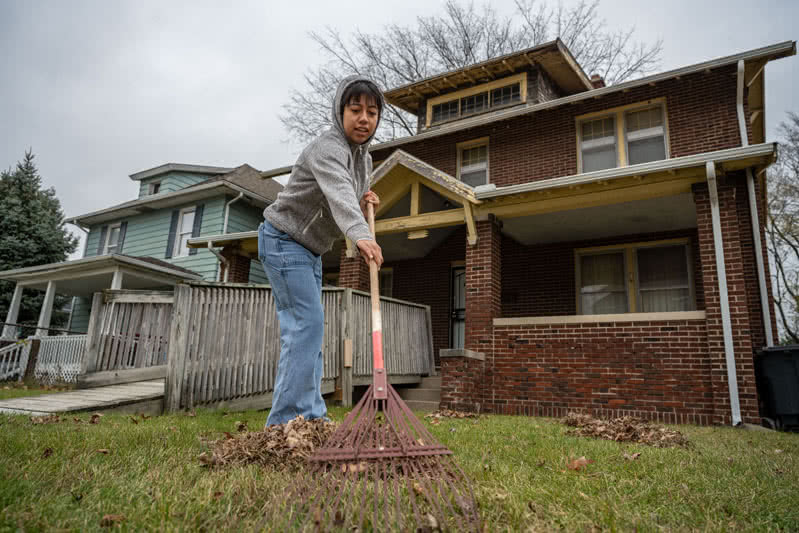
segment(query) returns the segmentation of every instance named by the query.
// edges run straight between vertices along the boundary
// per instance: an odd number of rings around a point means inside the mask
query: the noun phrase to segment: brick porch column
[[[736,205],[736,176],[730,176],[718,180],[719,210],[723,243],[726,275],[741,417],[744,422],[760,424],[760,420],[754,372],[752,337],[747,300],[744,259],[741,248],[741,229],[749,220],[740,220]],[[721,305],[715,255],[709,191],[706,183],[694,184],[693,193],[696,206],[700,261],[703,280],[709,357],[711,366],[711,382],[714,417],[713,422],[719,424],[731,424],[731,411],[721,313]]]
[[[477,352],[490,351],[493,331],[493,319],[501,316],[501,236],[499,223],[492,217],[488,220],[477,222],[478,242],[474,245],[466,245],[465,263],[466,269],[466,277],[465,348]]]
[[[220,271],[221,277],[220,281],[225,281],[229,283],[249,283],[249,275],[251,263],[249,256],[242,255],[235,249],[226,248],[222,250],[221,254],[228,261],[226,265],[222,267]],[[227,269],[227,280],[225,280],[225,272]]]
[[[338,286],[369,292],[369,268],[356,249],[356,255],[351,258],[347,257],[346,252],[346,247],[343,247],[341,252],[339,276]]]

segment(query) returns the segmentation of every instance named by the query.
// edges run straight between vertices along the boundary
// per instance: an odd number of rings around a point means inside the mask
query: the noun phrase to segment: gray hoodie
[[[349,76],[340,83],[333,101],[333,126],[308,145],[302,152],[294,165],[288,182],[275,201],[264,210],[264,217],[271,224],[314,253],[320,255],[329,250],[342,233],[354,243],[361,239],[373,240],[367,224],[358,202],[369,189],[373,162],[367,148],[374,134],[362,145],[350,144],[345,134],[341,118],[341,99],[347,87],[356,81],[374,82],[362,76]]]

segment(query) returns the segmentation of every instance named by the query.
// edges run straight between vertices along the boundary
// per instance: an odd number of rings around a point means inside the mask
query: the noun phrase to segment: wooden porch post
[[[111,290],[118,290],[122,289],[123,273],[120,269],[116,269],[114,272],[111,285]]]
[[[104,296],[102,292],[98,292],[93,295],[87,334],[86,346],[81,363],[81,374],[84,374],[96,371],[99,357],[99,348],[102,335],[103,312]]]
[[[45,296],[39,318],[36,331],[37,336],[47,335],[50,325],[55,294],[56,285],[54,281],[48,281],[48,282]]]
[[[21,301],[23,286],[17,283],[13,294],[6,320],[7,325],[3,329],[2,338],[7,339],[16,339],[16,326],[9,325],[17,323]]]

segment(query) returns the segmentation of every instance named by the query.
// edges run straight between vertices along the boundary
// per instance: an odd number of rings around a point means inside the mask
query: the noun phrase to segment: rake
[[[370,275],[372,314],[373,382],[355,407],[324,445],[309,458],[309,468],[302,474],[290,495],[280,530],[326,531],[338,530],[361,531],[480,531],[481,524],[470,481],[454,461],[450,450],[436,440],[414,415],[387,380],[383,359],[381,314],[378,287],[378,270],[375,262],[370,262]],[[374,210],[372,204],[367,204],[370,230],[374,236]]]

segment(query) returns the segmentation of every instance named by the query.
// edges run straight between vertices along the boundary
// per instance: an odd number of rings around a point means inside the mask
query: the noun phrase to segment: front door
[[[454,349],[460,349],[464,348],[465,334],[465,267],[454,267],[451,272],[451,303],[450,326],[450,347]]]

